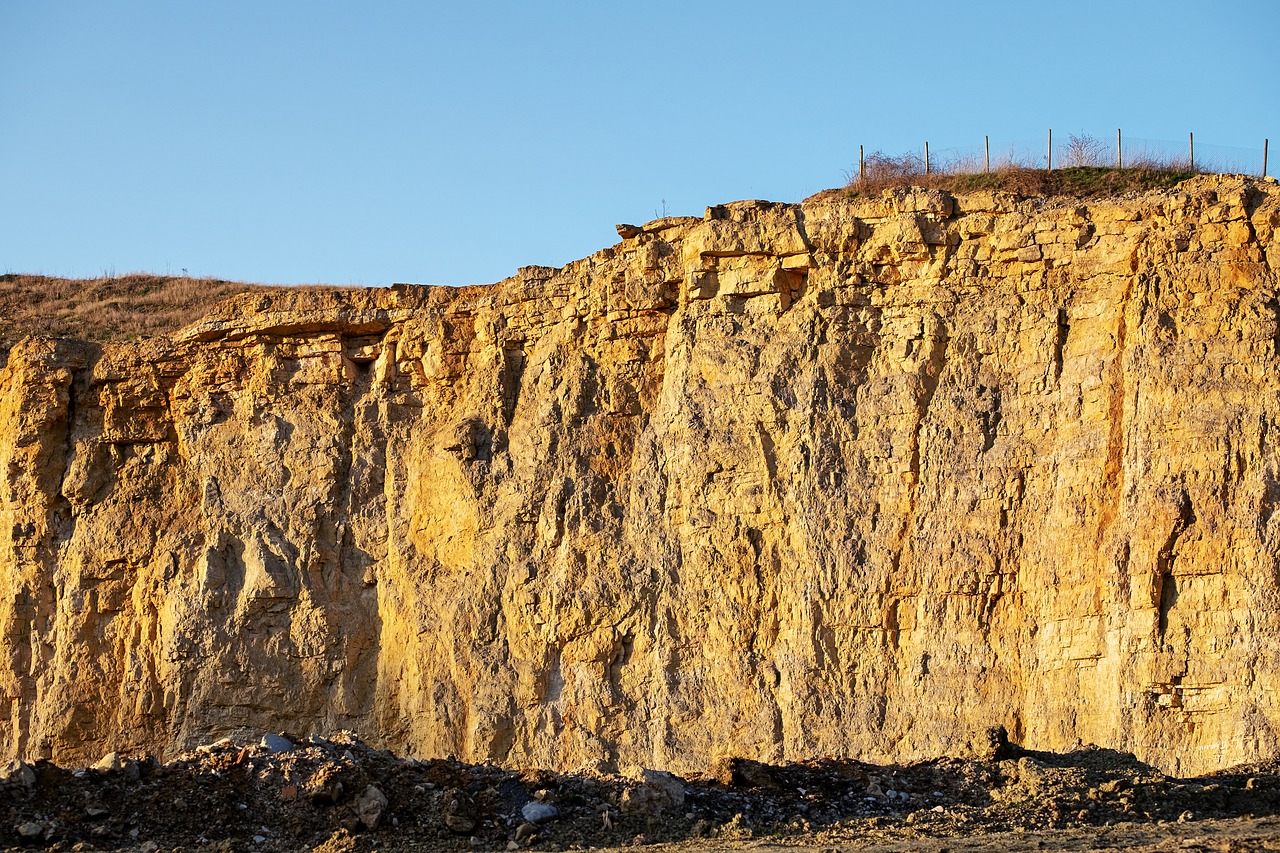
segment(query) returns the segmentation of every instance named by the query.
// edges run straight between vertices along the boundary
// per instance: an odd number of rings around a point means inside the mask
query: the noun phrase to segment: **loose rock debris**
[[[162,763],[149,756],[111,755],[86,770],[11,762],[0,785],[0,844],[10,848],[64,850],[353,851],[376,850],[564,850],[701,840],[709,843],[763,839],[786,843],[836,846],[874,840],[963,838],[1001,833],[1280,815],[1280,763],[1246,766],[1194,779],[1171,778],[1123,753],[1093,747],[1056,755],[1002,745],[989,761],[942,759],[913,764],[879,766],[848,760],[815,760],[776,766],[740,759],[725,762],[705,775],[685,779],[648,769],[627,776],[558,773],[438,760],[401,759],[344,733],[332,739],[271,736],[247,745],[224,740]]]

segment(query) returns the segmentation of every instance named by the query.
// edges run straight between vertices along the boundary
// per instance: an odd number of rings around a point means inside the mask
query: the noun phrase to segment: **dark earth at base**
[[[1280,850],[1280,764],[1247,766],[1193,779],[1173,779],[1125,754],[1093,747],[1056,755],[1003,746],[991,761],[944,759],[908,765],[877,766],[846,760],[817,760],[780,766],[733,759],[700,778],[682,779],[650,771],[631,777],[509,769],[444,760],[416,761],[371,748],[349,734],[282,745],[269,740],[247,746],[224,741],[162,764],[150,758],[105,758],[102,769],[69,770],[49,764],[11,765],[0,790],[0,845],[13,849],[262,851],[558,850],[665,844],[683,850],[799,848],[889,851],[1077,850],[1116,849]]]

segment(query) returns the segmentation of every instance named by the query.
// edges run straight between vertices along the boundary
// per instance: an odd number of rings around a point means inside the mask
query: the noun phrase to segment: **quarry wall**
[[[246,294],[172,338],[109,345],[31,338],[15,347],[0,374],[0,755],[84,763],[110,750],[172,752],[226,735],[354,731],[397,752],[569,769],[641,766],[695,773],[731,756],[774,761],[825,755],[896,761],[966,753],[993,723],[1027,747],[1065,750],[1084,742],[1127,750],[1171,773],[1199,772],[1280,753],[1280,299],[1280,188],[1272,181],[1202,176],[1166,192],[1093,202],[903,189],[860,200],[829,192],[797,205],[742,202],[620,229],[621,243],[561,269],[529,268],[494,286]]]

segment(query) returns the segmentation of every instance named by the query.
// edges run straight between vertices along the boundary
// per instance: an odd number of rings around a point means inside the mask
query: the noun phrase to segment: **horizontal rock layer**
[[[112,750],[168,752],[230,734],[351,730],[400,752],[563,768],[644,766],[694,772],[731,756],[770,761],[830,754],[883,762],[963,752],[993,723],[1030,748],[1064,749],[1083,741],[1127,750],[1176,774],[1277,755],[1280,720],[1280,389],[1279,190],[1274,182],[1200,177],[1166,193],[1085,203],[901,189],[870,200],[823,195],[796,206],[747,201],[630,227],[619,244],[562,269],[530,268],[492,287],[249,293],[171,339],[112,345],[28,338],[0,370],[0,755],[85,762]]]

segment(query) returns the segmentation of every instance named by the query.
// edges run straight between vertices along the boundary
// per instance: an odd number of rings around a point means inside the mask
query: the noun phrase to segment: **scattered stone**
[[[554,819],[559,815],[559,811],[557,807],[548,803],[532,801],[522,806],[521,813],[525,820],[533,824],[541,823]]]
[[[477,821],[475,804],[467,794],[458,788],[451,788],[444,791],[441,797],[442,821],[448,829],[456,833],[463,834],[469,833],[477,826]]]
[[[93,765],[92,769],[106,772],[120,770],[122,765],[119,755],[115,751],[107,754],[101,759]]]
[[[755,768],[772,779],[771,787],[726,785],[707,777],[686,781],[661,771],[637,771],[633,776],[560,774],[539,769],[518,773],[495,766],[428,760],[411,766],[387,753],[344,738],[358,762],[340,760],[341,746],[265,755],[259,750],[251,772],[232,749],[182,757],[172,765],[140,762],[148,784],[122,784],[123,776],[93,772],[79,779],[40,764],[31,769],[40,798],[27,796],[13,784],[7,822],[10,844],[36,846],[57,841],[65,851],[81,839],[105,848],[137,847],[145,839],[162,849],[202,847],[192,836],[211,823],[223,838],[232,826],[240,850],[286,849],[292,837],[313,846],[342,826],[351,838],[373,831],[370,848],[402,849],[401,842],[421,831],[458,834],[453,846],[475,836],[486,850],[617,848],[642,830],[649,844],[703,838],[728,842],[784,834],[812,834],[811,847],[871,836],[890,840],[898,830],[920,838],[1000,832],[1033,832],[1064,823],[1091,833],[1118,824],[1187,824],[1186,834],[1224,818],[1255,813],[1271,800],[1240,789],[1275,791],[1280,766],[1254,765],[1227,775],[1175,781],[1122,755],[1100,750],[1060,757],[1038,752],[995,763],[947,759],[916,766],[875,767],[854,761],[824,760]],[[398,819],[390,813],[389,784],[405,794],[396,804]],[[307,796],[319,805],[350,803],[350,808],[311,808]],[[23,836],[17,828],[27,822],[38,836]]]
[[[368,830],[374,830],[378,828],[383,813],[389,802],[384,793],[374,785],[369,785],[356,803],[356,810],[360,821]]]
[[[17,827],[18,834],[25,839],[33,839],[42,835],[44,831],[44,827],[39,823],[32,821],[27,821]]]
[[[308,784],[310,801],[316,805],[332,805],[341,801],[345,793],[345,786],[342,781],[334,777],[331,772],[322,771],[313,776]]]
[[[1028,756],[1024,756],[1017,761],[1017,778],[1027,793],[1034,796],[1040,794],[1052,781],[1041,763]]]
[[[620,807],[624,813],[640,815],[656,816],[666,811],[683,807],[685,800],[684,782],[668,772],[642,769],[637,774],[640,784],[628,788],[624,791],[620,801]]]
[[[978,756],[981,760],[992,762],[1016,758],[1019,750],[1010,742],[1006,726],[998,725],[987,729],[985,733],[985,741],[982,748],[977,750]]]
[[[715,776],[722,784],[755,788],[772,789],[778,787],[773,779],[768,766],[759,762],[738,758],[731,758],[721,763],[718,767]]]
[[[348,830],[340,829],[331,834],[325,841],[315,848],[314,853],[350,853],[356,849],[356,843],[354,838]]]
[[[33,768],[24,762],[16,759],[9,762],[3,770],[3,777],[5,781],[19,784],[28,789],[34,787],[36,778]]]
[[[263,736],[259,745],[271,754],[287,753],[293,750],[295,745],[287,738],[281,735],[268,733]]]

